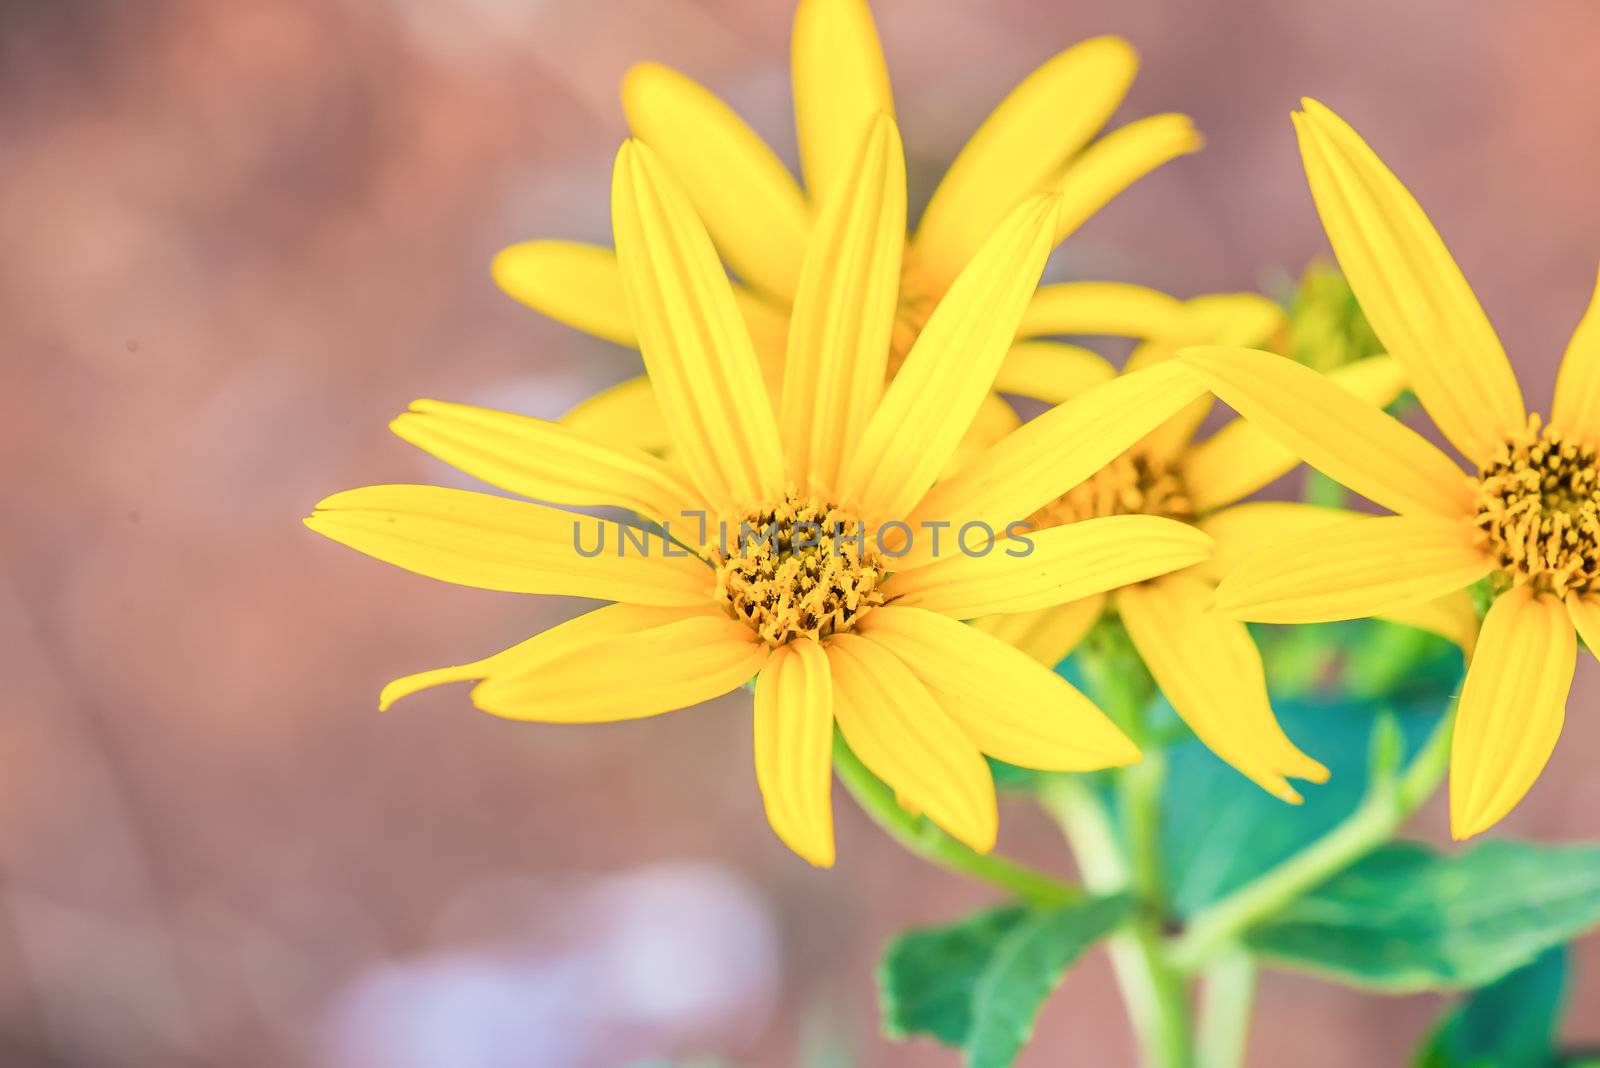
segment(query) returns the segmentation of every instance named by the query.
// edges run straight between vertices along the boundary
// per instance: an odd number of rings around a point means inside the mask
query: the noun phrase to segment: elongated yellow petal
[[[966,432],[941,473],[941,478],[949,478],[985,453],[999,441],[1015,431],[1022,425],[1022,420],[1010,403],[996,392],[985,397]]]
[[[1119,613],[1145,664],[1180,716],[1217,755],[1267,791],[1284,800],[1298,803],[1301,796],[1287,783],[1285,775],[1324,783],[1328,769],[1299,750],[1283,732],[1271,710],[1261,658],[1244,624],[1218,616],[1205,608],[1212,591],[1208,583],[1186,572],[1125,588],[1115,595]]]
[[[699,704],[737,688],[761,670],[771,650],[750,628],[724,615],[693,615],[651,628],[611,636],[563,650],[560,656],[546,659],[514,674],[496,674],[479,683],[472,692],[473,703],[481,710],[507,718],[555,723],[593,723],[642,718]]]
[[[774,497],[783,489],[783,463],[775,417],[747,332],[738,315],[729,284],[704,229],[681,189],[649,147],[629,140],[618,153],[613,184],[613,218],[623,279],[649,375],[692,482],[720,514],[741,514],[744,509]]]
[[[1194,571],[1214,582],[1222,579],[1258,552],[1277,545],[1294,543],[1306,534],[1355,519],[1366,518],[1361,513],[1295,502],[1261,501],[1230,506],[1201,519],[1197,524],[1215,540],[1215,549],[1210,559]],[[1459,589],[1432,600],[1411,604],[1381,614],[1378,618],[1431,631],[1457,644],[1470,659],[1476,641],[1479,623],[1476,603],[1469,590]]]
[[[619,604],[608,605],[559,624],[489,657],[465,664],[433,669],[396,679],[384,687],[379,698],[379,711],[385,711],[400,699],[431,687],[454,682],[482,680],[493,676],[518,673],[559,657],[574,649],[604,638],[660,626],[692,614],[706,614],[713,610],[709,603],[703,608],[666,608]]]
[[[864,616],[857,633],[891,652],[913,672],[967,736],[984,753],[1019,766],[1056,771],[1085,771],[1129,764],[1141,758],[1137,748],[1094,703],[1058,675],[1007,644],[945,616],[921,609],[889,606]]]
[[[1055,239],[1057,245],[1129,186],[1173,158],[1199,149],[1203,140],[1186,115],[1164,114],[1138,120],[1113,131],[1090,146],[1069,165],[1055,186],[1063,198]]]
[[[1569,341],[1558,375],[1552,409],[1551,425],[1557,430],[1591,442],[1600,441],[1600,280],[1597,285],[1588,307]]]
[[[844,458],[852,455],[883,392],[890,338],[897,304],[905,226],[906,202],[903,149],[892,119],[880,113],[865,126],[849,173],[826,197],[805,262],[791,320],[780,419],[790,480],[801,488],[834,486]]]
[[[636,450],[622,451],[558,423],[466,405],[424,399],[413,402],[410,409],[389,424],[399,437],[465,472],[510,492],[555,504],[581,506],[609,505],[627,508],[652,519],[679,527],[686,512],[704,512],[704,505],[695,505],[693,492],[663,463]]]
[[[511,297],[551,318],[595,336],[627,346],[636,346],[637,340],[617,269],[613,250],[580,242],[538,239],[509,246],[495,256],[491,269],[496,284]]]
[[[1116,377],[1116,371],[1104,358],[1087,349],[1063,343],[1036,340],[1018,342],[1012,345],[992,386],[996,391],[1037,399],[1052,404],[1064,403]]]
[[[1183,302],[1181,319],[1166,335],[1156,336],[1135,348],[1124,366],[1124,374],[1174,358],[1179,350],[1190,345],[1237,345],[1256,347],[1266,344],[1285,325],[1285,313],[1270,299],[1255,293],[1226,293],[1205,295]],[[1136,448],[1143,455],[1171,463],[1183,453],[1214,407],[1211,397],[1202,397],[1186,406],[1147,435]]]
[[[738,276],[760,289],[785,299],[793,297],[811,219],[804,195],[782,162],[749,126],[712,93],[682,73],[656,63],[641,63],[628,70],[622,82],[622,103],[632,134],[651,147],[679,180],[720,253]]]
[[[883,588],[888,601],[906,607],[920,607],[964,620],[994,613],[1023,612],[1077,600],[1198,563],[1210,553],[1211,539],[1193,526],[1170,519],[1141,515],[1120,515],[1086,520],[1031,532],[1020,538],[998,541],[989,552],[976,552],[986,544],[978,531],[963,539],[959,531],[946,532],[940,560],[892,575]]]
[[[1297,502],[1273,501],[1256,501],[1231,506],[1200,518],[1196,524],[1215,541],[1212,556],[1197,571],[1218,582],[1263,549],[1297,541],[1308,533],[1363,516],[1351,511]]]
[[[978,852],[988,852],[994,845],[998,820],[992,777],[979,751],[907,666],[884,648],[855,634],[834,635],[826,648],[835,687],[834,715],[847,743],[864,764],[914,808],[923,813],[950,834]]]
[[[853,456],[846,458],[840,493],[842,503],[858,505],[863,515],[880,521],[901,517],[925,494],[950,457],[986,397],[1015,334],[1016,324],[1043,269],[1057,203],[1053,197],[1035,197],[1017,208],[961,274],[934,311],[884,395]]]
[[[957,155],[929,201],[913,241],[916,264],[942,285],[955,277],[1014,206],[1030,195],[1046,191],[1067,162],[1101,129],[1127,93],[1139,64],[1135,52],[1125,40],[1108,36],[1087,40],[1054,56],[1026,77],[993,111]]]
[[[671,448],[671,434],[649,378],[641,375],[607,388],[577,404],[562,417],[561,424],[598,440],[605,440],[617,448],[632,447],[657,455]]]
[[[947,521],[958,525],[982,520],[999,529],[1028,517],[1105,466],[1176,411],[1204,392],[1199,380],[1179,364],[1167,364],[1116,378],[1031,420],[966,466],[960,473],[935,487],[916,508],[910,522]],[[923,552],[932,546],[925,540],[914,543],[903,564],[907,566],[927,558]]]
[[[693,606],[705,603],[715,582],[709,567],[683,549],[666,545],[661,536],[537,504],[442,487],[391,485],[350,490],[324,498],[304,522],[310,529],[365,554],[413,572],[460,585],[500,591],[584,597],[643,605]]]
[[[807,191],[814,201],[820,200],[847,169],[863,128],[877,112],[895,115],[889,79],[872,14],[866,0],[801,0],[796,10],[791,47],[793,93],[800,157]]]
[[[1067,282],[1040,286],[1033,296],[1019,326],[1019,337],[1079,335],[1100,335],[1143,338],[1172,336],[1186,317],[1185,303],[1160,291],[1141,286],[1110,282]]]
[[[1559,600],[1519,586],[1498,597],[1485,617],[1478,648],[1463,684],[1452,741],[1450,784],[1451,829],[1454,837],[1462,840],[1487,830],[1507,814],[1529,790],[1549,759],[1561,730],[1576,660],[1576,639],[1572,623]]]
[[[1314,467],[1354,491],[1398,513],[1459,517],[1472,514],[1472,484],[1447,456],[1415,432],[1340,385],[1285,357],[1255,350],[1203,347],[1184,350],[1182,360],[1198,372],[1217,397]]]
[[[833,715],[833,686],[827,655],[816,641],[798,640],[778,648],[764,666],[756,684],[754,699],[754,754],[757,779],[770,825],[784,843],[806,860],[820,867],[832,867],[835,851],[831,802]]]
[[[1464,521],[1421,516],[1360,517],[1307,532],[1258,551],[1225,576],[1216,593],[1216,610],[1231,618],[1270,623],[1309,623],[1385,615],[1471,585],[1494,569],[1491,557],[1472,543],[1471,526]]]
[[[1600,658],[1600,598],[1592,594],[1586,595],[1569,594],[1565,601],[1570,618],[1578,634],[1593,655]]]
[[[1083,599],[1028,612],[983,616],[972,621],[972,626],[1018,649],[1045,667],[1053,668],[1068,656],[1099,620],[1105,605],[1105,595],[1093,595]]]
[[[1235,502],[1291,471],[1301,460],[1289,447],[1252,422],[1237,418],[1204,442],[1189,448],[1181,464],[1193,507],[1202,512]],[[1404,389],[1404,372],[1398,362],[1387,356],[1375,356],[1350,363],[1324,376],[1376,408],[1385,407]]]
[[[1376,334],[1403,365],[1417,396],[1450,441],[1476,464],[1483,464],[1507,438],[1525,428],[1526,417],[1520,390],[1500,342],[1466,280],[1416,200],[1351,127],[1325,106],[1307,99],[1295,125],[1312,194],[1339,263]]]
[[[1429,631],[1458,645],[1469,663],[1474,653],[1480,627],[1477,603],[1471,591],[1463,589],[1432,600],[1405,607],[1382,615],[1380,619]]]

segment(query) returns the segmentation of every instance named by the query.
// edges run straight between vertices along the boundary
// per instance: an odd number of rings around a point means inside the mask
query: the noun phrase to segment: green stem
[[[1252,928],[1387,841],[1434,791],[1448,770],[1454,707],[1442,719],[1401,775],[1376,775],[1363,801],[1342,823],[1278,866],[1222,898],[1197,914],[1170,948],[1168,957],[1176,967],[1189,973],[1201,967]]]
[[[1245,950],[1234,948],[1216,956],[1204,970],[1197,1044],[1196,1068],[1240,1068],[1244,1063],[1257,969],[1254,961]]]
[[[1185,981],[1169,967],[1163,957],[1158,919],[1141,910],[1141,916],[1107,942],[1112,965],[1133,1029],[1141,1045],[1143,1062],[1153,1068],[1188,1068],[1191,1058]],[[1065,776],[1047,781],[1038,792],[1039,801],[1060,826],[1077,860],[1087,887],[1098,894],[1130,890],[1135,880],[1115,834],[1107,806],[1081,778]]]
[[[910,851],[948,869],[980,879],[1001,888],[1025,902],[1038,907],[1055,907],[1084,899],[1084,890],[999,855],[978,853],[946,834],[925,818],[911,814],[900,805],[891,789],[865,767],[836,731],[833,746],[834,765],[840,779],[861,807],[876,823]]]

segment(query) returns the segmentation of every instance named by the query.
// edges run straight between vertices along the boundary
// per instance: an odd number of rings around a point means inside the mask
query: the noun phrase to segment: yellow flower
[[[1217,608],[1231,617],[1274,622],[1317,622],[1377,615],[1422,604],[1491,577],[1494,593],[1460,697],[1451,756],[1450,809],[1454,836],[1463,839],[1487,829],[1509,812],[1537,779],[1559,735],[1576,656],[1575,629],[1594,650],[1600,640],[1600,363],[1600,310],[1593,302],[1567,346],[1548,425],[1528,413],[1502,345],[1459,269],[1417,202],[1349,125],[1325,107],[1309,99],[1294,117],[1312,193],[1338,260],[1377,335],[1401,364],[1420,401],[1444,435],[1477,471],[1473,478],[1422,436],[1308,369],[1265,353],[1228,349],[1191,350],[1183,354],[1225,402],[1336,481],[1397,514],[1360,518],[1264,548],[1231,572],[1217,590]]]
[[[684,74],[652,62],[633,67],[623,79],[622,98],[631,132],[654,149],[684,185],[722,257],[739,280],[735,295],[773,395],[782,381],[788,322],[818,204],[845,172],[861,130],[875,113],[895,114],[888,74],[870,10],[864,0],[801,0],[793,26],[793,90],[804,190],[769,146],[722,101]],[[1051,244],[1057,245],[1135,180],[1201,143],[1188,118],[1174,113],[1147,117],[1095,138],[1125,97],[1137,69],[1137,57],[1127,41],[1102,36],[1081,43],[1044,62],[1001,102],[954,159],[905,244],[888,373],[895,372],[933,308],[997,224],[1030,195],[1057,190],[1063,198]],[[508,294],[559,321],[624,345],[637,344],[614,254],[609,249],[567,241],[532,241],[508,247],[494,260],[494,278]],[[633,378],[586,401],[565,418],[569,424],[654,450],[668,442],[666,427],[647,381]],[[1046,288],[1035,298],[1024,321],[1032,334],[1081,334],[1083,303],[1060,305]],[[990,444],[1018,425],[1017,417],[997,395],[980,407],[971,446]],[[1107,285],[1104,293],[1114,300],[1120,287]]]
[[[1250,424],[1237,419],[1200,443],[1192,440],[1212,402],[1205,396],[1032,517],[1036,529],[1049,529],[1112,515],[1155,515],[1194,525],[1215,539],[1214,557],[1183,571],[1028,613],[996,615],[975,622],[978,627],[1021,648],[1049,667],[1065,658],[1107,610],[1118,614],[1144,662],[1179,714],[1214,752],[1260,786],[1286,801],[1301,800],[1285,776],[1325,781],[1328,770],[1293,746],[1271,711],[1262,660],[1244,624],[1206,611],[1218,576],[1262,542],[1289,529],[1314,529],[1348,513],[1296,503],[1237,503],[1295,467],[1299,458]],[[1277,305],[1256,294],[1219,294],[1183,301],[1149,291],[1139,302],[1120,301],[1116,332],[1152,337],[1129,358],[1124,378],[1170,358],[1180,346],[1204,343],[1256,345],[1283,333],[1284,315]],[[1023,352],[1047,345],[1031,375],[1004,379],[1001,389],[1057,403],[1118,377],[1111,365],[1093,351],[1040,341]],[[1398,366],[1386,356],[1356,362],[1334,374],[1337,381],[1377,404],[1392,400],[1402,385]],[[1455,608],[1472,616],[1469,599]]]
[[[483,660],[400,679],[385,689],[380,704],[445,681],[476,680],[473,703],[497,715],[558,723],[648,716],[715,698],[754,677],[756,774],[774,830],[798,853],[820,866],[833,861],[829,749],[835,722],[857,756],[913,807],[978,851],[993,846],[996,798],[983,753],[1026,766],[1071,771],[1126,764],[1139,752],[1086,697],[1015,649],[958,621],[991,612],[1031,610],[1192,565],[1209,552],[1209,538],[1190,527],[1152,516],[1117,516],[1034,534],[1027,554],[1015,540],[969,556],[951,527],[942,553],[926,551],[924,498],[986,395],[1050,249],[1058,198],[1035,196],[1011,212],[950,287],[889,385],[884,376],[903,246],[904,160],[892,119],[873,121],[820,216],[798,281],[781,404],[775,412],[721,263],[686,195],[649,147],[629,141],[616,158],[612,211],[622,282],[683,473],[640,450],[614,446],[558,423],[424,400],[393,424],[402,438],[499,487],[560,506],[621,505],[668,527],[674,546],[657,535],[653,554],[590,551],[639,531],[535,503],[435,487],[380,485],[323,500],[307,524],[328,537],[404,568],[467,586],[617,601]],[[1204,391],[1186,368],[1172,362],[1052,410],[1000,443],[938,492],[946,514],[1000,531],[1063,492]],[[677,524],[700,512],[727,538]]]

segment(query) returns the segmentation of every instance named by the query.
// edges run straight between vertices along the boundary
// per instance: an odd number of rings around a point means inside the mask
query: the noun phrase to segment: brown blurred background
[[[0,1061],[7,1065],[424,1068],[614,1065],[645,1055],[705,1054],[751,1064],[954,1064],[946,1050],[879,1040],[870,968],[886,936],[907,924],[950,918],[990,896],[901,854],[839,796],[840,864],[822,874],[789,855],[766,830],[753,781],[746,701],[596,729],[520,726],[472,712],[461,687],[436,690],[377,715],[377,688],[393,676],[498,650],[574,606],[451,588],[358,557],[301,529],[299,516],[327,491],[371,482],[451,480],[450,472],[388,435],[384,422],[419,395],[465,400],[546,416],[636,368],[636,356],[541,319],[493,289],[487,263],[501,245],[536,235],[608,240],[608,162],[624,132],[615,87],[629,62],[652,57],[687,69],[731,101],[792,160],[786,4],[706,0],[4,0],[0,5],[0,318],[4,328],[0,546]],[[1057,254],[1054,275],[1125,278],[1187,293],[1256,286],[1325,249],[1299,170],[1287,112],[1303,92],[1320,96],[1357,124],[1426,203],[1501,331],[1533,403],[1542,406],[1599,261],[1600,7],[1591,0],[1352,0],[879,1],[877,7],[918,196],[1003,91],[1050,53],[1096,32],[1128,35],[1146,64],[1123,115],[1188,110],[1210,147],[1141,183]],[[1262,991],[1252,1065],[1399,1065],[1438,1007],[1436,998],[1378,999],[1275,974]],[[1503,831],[1549,839],[1600,837],[1599,668],[1585,655],[1552,768]],[[1096,955],[1049,1002],[1027,1064],[1127,1065],[1133,1057],[1104,959]],[[1061,867],[1053,830],[1015,801],[1004,815],[1004,848]],[[1591,944],[1580,965],[1573,1037],[1600,1040],[1600,960]],[[1418,832],[1438,837],[1443,815],[1430,808]]]

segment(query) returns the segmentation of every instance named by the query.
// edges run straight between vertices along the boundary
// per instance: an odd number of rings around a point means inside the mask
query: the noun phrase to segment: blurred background
[[[950,919],[991,896],[900,853],[840,795],[838,868],[818,873],[786,852],[765,826],[751,768],[747,697],[639,723],[583,728],[520,726],[473,712],[462,688],[435,689],[379,716],[377,689],[397,674],[481,657],[578,607],[439,585],[356,556],[299,526],[313,501],[344,486],[454,477],[384,429],[412,398],[429,395],[554,417],[585,393],[634,373],[637,356],[539,318],[493,288],[487,264],[503,244],[540,235],[608,241],[608,165],[624,130],[615,88],[627,64],[650,57],[684,68],[726,97],[792,161],[786,4],[707,0],[0,0],[0,322],[5,330],[0,466],[0,1064],[424,1068],[622,1065],[649,1056],[701,1056],[748,1064],[954,1064],[947,1050],[877,1038],[872,966],[887,936],[906,925]],[[1210,146],[1138,185],[1063,247],[1051,276],[1121,278],[1188,293],[1265,285],[1326,249],[1301,176],[1287,112],[1306,93],[1345,112],[1425,202],[1500,330],[1534,406],[1542,408],[1600,260],[1599,7],[1590,0],[1281,3],[1274,0],[878,0],[917,201],[986,111],[1031,67],[1078,38],[1126,34],[1145,60],[1123,118],[1169,109],[1193,114]],[[1377,999],[1275,973],[1264,981],[1253,1065],[1399,1065],[1439,1008],[1433,997]],[[1585,655],[1552,767],[1502,830],[1545,840],[1600,836],[1600,668]],[[1026,1064],[1131,1064],[1132,1050],[1104,956],[1096,952],[1048,1003]],[[1064,871],[1056,833],[1024,803],[1003,811],[1002,849]],[[1579,958],[1571,1039],[1600,1042],[1600,956],[1592,943]],[[1418,817],[1415,833],[1443,839],[1438,805]]]

